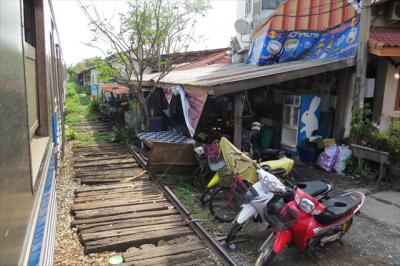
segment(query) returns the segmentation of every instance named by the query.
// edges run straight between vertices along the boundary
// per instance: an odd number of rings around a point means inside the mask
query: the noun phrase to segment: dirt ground
[[[349,232],[343,239],[343,247],[336,242],[320,249],[315,256],[306,252],[298,254],[294,247],[287,248],[282,254],[275,259],[274,265],[400,265],[400,227],[392,227],[378,222],[363,215],[361,209],[361,215],[355,217],[353,224]],[[80,184],[75,180],[72,165],[73,160],[71,150],[72,142],[67,142],[66,155],[61,172],[57,180],[57,209],[58,213],[57,232],[57,240],[55,254],[55,265],[107,265],[108,257],[113,254],[105,253],[84,255],[83,250],[76,233],[70,226],[71,217],[69,212],[73,202],[74,189]],[[327,179],[333,182],[334,186],[333,194],[339,194],[348,189],[353,189],[365,188],[372,192],[384,190],[385,186],[379,186],[375,183],[359,179],[326,172],[306,165],[300,165],[298,168],[300,176],[305,180]],[[260,231],[257,224],[253,224],[237,238],[245,241],[238,242],[233,249],[226,247],[229,253],[233,255],[240,265],[253,265],[258,255],[258,248],[270,233],[268,230]],[[191,209],[197,209],[193,212],[201,216],[199,220],[216,238],[221,238],[229,230],[230,224],[219,223],[207,215],[208,211],[207,207],[202,207],[197,194]]]
[[[375,265],[400,265],[400,227],[394,227],[383,224],[379,224],[378,222],[363,215],[361,210],[361,214],[355,217],[352,226],[349,231],[342,240],[343,246],[338,243],[333,243],[321,248],[314,255],[309,252],[298,253],[294,247],[287,247],[282,254],[275,259],[274,265],[366,265],[370,266]],[[385,184],[379,185],[373,182],[368,182],[362,179],[339,175],[335,173],[328,173],[310,166],[300,164],[297,168],[302,180],[310,180],[325,179],[329,180],[334,184],[333,195],[341,194],[345,190],[352,189],[356,190],[362,188],[367,189],[370,193],[386,189]],[[236,243],[234,248],[226,247],[240,265],[253,265],[258,255],[258,249],[263,242],[270,233],[269,230],[260,231],[258,224],[252,224],[246,231],[238,235],[237,239],[246,240]],[[211,218],[208,220],[204,220],[203,225],[217,238],[225,234],[229,230],[230,224],[219,223]],[[202,208],[204,212],[208,211],[207,207],[201,207],[200,200],[195,200],[193,209]],[[195,213],[200,211],[194,210]]]

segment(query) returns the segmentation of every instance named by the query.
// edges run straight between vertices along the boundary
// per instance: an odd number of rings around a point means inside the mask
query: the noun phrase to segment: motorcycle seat
[[[304,191],[306,193],[314,197],[315,197],[321,194],[329,189],[329,182],[327,181],[321,180],[317,180],[315,181],[310,181],[297,183],[297,187]]]
[[[321,224],[330,224],[334,222],[334,221],[343,217],[352,209],[360,203],[353,195],[349,194],[350,195],[336,196],[326,200],[322,200],[321,203],[330,211],[325,211],[318,215],[314,216],[317,222]]]
[[[271,173],[273,175],[278,177],[282,175],[286,174],[286,170],[283,168],[279,168],[275,169],[272,169],[267,172]]]

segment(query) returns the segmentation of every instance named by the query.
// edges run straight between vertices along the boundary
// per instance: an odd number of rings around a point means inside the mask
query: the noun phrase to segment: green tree
[[[144,119],[144,124],[146,131],[148,127],[149,115],[148,101],[151,95],[155,91],[160,80],[171,71],[176,63],[180,61],[180,54],[188,49],[189,44],[196,38],[195,34],[196,18],[205,14],[209,7],[208,0],[136,0],[127,2],[128,7],[125,13],[119,15],[119,20],[116,27],[112,22],[101,16],[94,5],[90,6],[85,5],[80,2],[80,7],[89,20],[93,35],[93,39],[90,45],[103,51],[107,60],[96,60],[96,66],[100,71],[99,79],[108,80],[112,79],[123,85],[127,86],[140,105]],[[159,72],[154,86],[145,98],[143,75],[155,71]],[[106,44],[110,45],[107,51],[101,48]]]

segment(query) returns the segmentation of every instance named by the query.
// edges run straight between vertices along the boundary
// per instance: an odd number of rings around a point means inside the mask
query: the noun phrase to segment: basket
[[[212,155],[214,156],[209,155],[211,156],[208,156],[208,164],[211,170],[215,172],[222,170],[226,165],[226,163],[222,156],[218,156]]]

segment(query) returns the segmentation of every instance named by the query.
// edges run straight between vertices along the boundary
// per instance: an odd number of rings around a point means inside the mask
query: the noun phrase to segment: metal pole
[[[371,0],[361,0],[361,12],[359,34],[358,47],[357,60],[355,81],[353,97],[353,111],[363,107],[364,90],[365,88],[366,72],[368,56],[368,43],[370,27],[371,14],[371,10],[370,6],[371,4]]]
[[[236,93],[234,97],[234,145],[239,149],[241,149],[242,139],[242,116],[244,100],[245,97],[243,93]]]

